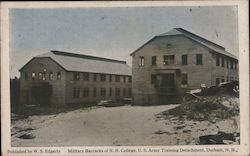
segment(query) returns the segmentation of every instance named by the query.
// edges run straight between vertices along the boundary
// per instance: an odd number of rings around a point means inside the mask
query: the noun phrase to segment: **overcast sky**
[[[112,58],[122,60],[126,60],[130,66],[132,59],[129,54],[156,35],[166,32],[176,27],[180,27],[192,32],[225,47],[228,52],[238,56],[238,42],[237,7],[213,6],[208,7],[200,6],[194,7],[155,7],[133,8],[91,8],[37,9],[10,9],[10,71],[11,77],[19,76],[18,70],[34,56],[54,50],[58,50],[90,55]]]

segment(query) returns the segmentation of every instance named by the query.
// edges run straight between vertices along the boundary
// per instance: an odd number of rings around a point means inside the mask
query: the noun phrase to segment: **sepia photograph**
[[[231,5],[201,5],[186,3],[189,5],[172,5],[132,6],[120,5],[103,7],[104,2],[97,5],[84,6],[64,7],[8,7],[8,51],[4,53],[9,63],[6,76],[1,69],[1,75],[6,77],[9,88],[9,105],[5,104],[1,98],[2,104],[9,108],[9,130],[8,135],[10,146],[7,150],[7,155],[27,154],[31,155],[62,154],[61,149],[66,150],[66,154],[139,154],[144,152],[148,154],[162,154],[172,152],[177,154],[195,152],[212,152],[212,154],[230,152],[238,155],[242,145],[249,152],[248,142],[249,131],[242,136],[242,132],[249,123],[242,125],[243,120],[249,121],[248,115],[242,118],[242,113],[249,114],[249,101],[242,101],[247,97],[244,93],[249,94],[248,90],[243,89],[250,83],[241,80],[246,78],[240,71],[243,66],[242,60],[248,55],[246,45],[242,46],[241,36],[242,32],[239,14],[240,12],[238,2]],[[2,98],[4,84],[1,78]],[[162,147],[178,147],[171,149],[166,149]],[[3,70],[3,54],[1,65]],[[247,73],[250,68],[245,66]],[[81,149],[72,147],[87,147]],[[158,147],[156,148],[141,148],[143,147]],[[41,149],[48,146],[53,148]]]

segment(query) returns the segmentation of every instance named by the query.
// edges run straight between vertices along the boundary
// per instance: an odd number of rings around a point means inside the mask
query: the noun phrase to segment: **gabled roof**
[[[132,74],[131,67],[126,64],[126,61],[123,61],[105,58],[87,55],[84,55],[66,52],[58,51],[53,51],[39,55],[33,58],[50,58],[53,60],[63,68],[67,71],[85,72],[96,73],[114,74],[117,75],[130,75]],[[24,68],[23,66],[20,70]]]
[[[158,37],[173,36],[178,35],[182,35],[204,46],[214,51],[215,52],[219,53],[223,55],[225,55],[232,58],[237,59],[237,57],[226,51],[224,47],[217,44],[202,37],[188,31],[184,29],[180,28],[175,28],[167,32],[156,36],[143,45],[132,53],[129,55],[132,55],[147,44],[154,39]]]

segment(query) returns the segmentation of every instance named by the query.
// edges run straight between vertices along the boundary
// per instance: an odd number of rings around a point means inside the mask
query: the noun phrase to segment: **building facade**
[[[190,32],[181,28],[174,28],[174,29],[166,33],[156,36],[140,47],[131,54],[132,58],[132,84],[133,102],[134,104],[143,105],[162,104],[178,102],[182,99],[182,95],[188,90],[200,88],[201,86],[208,87],[218,84],[222,82],[238,80],[238,59],[233,55],[226,51],[225,48]]]
[[[20,80],[20,101],[22,105],[60,105],[82,103],[94,103],[103,100],[108,100],[121,99],[127,97],[131,97],[131,68],[123,61],[116,60],[92,56],[76,54],[58,51],[51,51],[51,52],[40,55],[33,58],[25,65],[20,70],[21,75]]]

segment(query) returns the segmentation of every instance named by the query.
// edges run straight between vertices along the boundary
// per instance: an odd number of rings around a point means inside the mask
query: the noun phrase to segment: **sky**
[[[180,7],[173,6],[171,7],[132,7],[110,8],[81,8],[27,9],[10,9],[9,15],[10,19],[10,74],[11,78],[20,75],[18,70],[34,56],[54,50],[104,57],[115,59],[124,60],[131,66],[132,58],[128,55],[156,35],[164,33],[176,27],[180,27],[225,47],[228,52],[238,56],[238,43],[237,6],[208,6]]]

